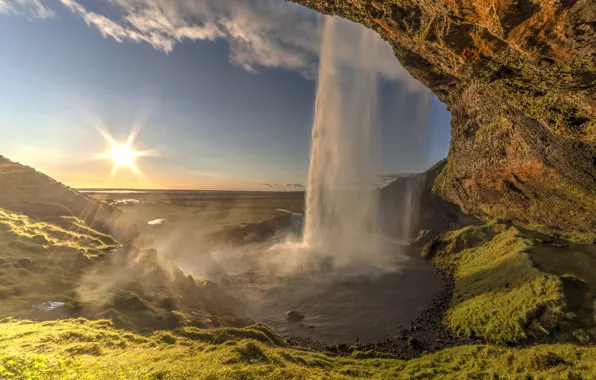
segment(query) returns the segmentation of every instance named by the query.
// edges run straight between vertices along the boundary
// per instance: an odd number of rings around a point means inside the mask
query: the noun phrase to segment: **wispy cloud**
[[[0,13],[8,13],[11,9],[8,4],[6,0],[0,0]]]
[[[42,0],[0,0],[0,13],[11,13],[24,16],[30,19],[46,19],[55,17],[55,11],[43,4]]]
[[[287,183],[289,184],[269,183],[260,183],[259,186],[271,188],[305,188],[305,185],[301,184],[293,184]]]
[[[100,14],[75,0],[57,0],[67,9],[84,20],[87,25],[96,29],[105,37],[123,43],[127,42],[146,43],[167,54],[185,40],[226,40],[230,47],[230,62],[255,73],[262,67],[281,68],[297,71],[310,78],[315,76],[320,50],[320,33],[319,22],[322,16],[317,17],[305,8],[280,0],[98,0],[110,4],[110,14]],[[424,88],[408,74],[394,57],[391,47],[385,43],[375,59],[367,60],[367,64],[385,78],[400,81],[413,91]],[[339,60],[347,65],[356,65],[359,60],[354,60],[354,40],[360,37],[363,27],[343,20],[339,25],[338,37],[335,53]],[[40,0],[0,0],[0,8],[7,12],[14,8],[25,14],[35,14],[37,18],[45,18],[54,16],[54,11],[43,5]]]

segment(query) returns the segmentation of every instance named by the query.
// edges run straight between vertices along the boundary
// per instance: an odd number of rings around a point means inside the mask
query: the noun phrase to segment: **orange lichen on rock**
[[[530,160],[518,162],[514,161],[508,162],[506,166],[496,167],[483,167],[480,182],[481,182],[497,190],[502,190],[506,187],[506,183],[518,184],[522,184],[526,182],[530,182],[538,179],[546,174],[544,164],[538,161]]]
[[[548,54],[556,59],[567,59],[571,57],[570,52],[564,47],[566,38],[563,32],[564,27],[567,23],[567,11],[557,6],[547,4],[541,5],[539,10],[534,13],[531,17],[511,30],[507,37],[509,43],[530,54],[536,56]],[[547,46],[550,51],[543,51]]]
[[[381,20],[376,18],[372,18],[373,23],[374,22],[387,32],[394,36],[398,36],[399,35],[399,31],[396,29],[389,26],[384,22]]]
[[[480,29],[471,34],[473,46],[466,48],[462,54],[466,61],[471,62],[478,60],[483,56],[490,56],[499,50],[505,47],[505,42],[493,35],[486,29]]]

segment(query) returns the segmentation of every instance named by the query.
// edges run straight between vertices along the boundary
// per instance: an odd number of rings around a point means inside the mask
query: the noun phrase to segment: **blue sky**
[[[32,166],[69,185],[77,187],[126,187],[226,189],[268,189],[263,183],[276,184],[276,189],[295,189],[285,184],[306,184],[316,83],[319,38],[317,29],[322,17],[300,7],[277,0],[201,0],[185,2],[166,0],[156,9],[156,1],[142,0],[82,1],[64,0],[43,2],[35,0],[20,2],[0,0],[0,133],[0,154]],[[435,97],[405,73],[387,46],[374,69],[384,78],[381,88],[381,107],[384,171],[388,173],[421,171],[447,155],[449,140],[449,113]],[[93,125],[102,124],[117,141],[124,141],[133,125],[143,125],[134,142],[135,149],[155,151],[152,156],[137,158],[137,165],[146,176],[140,179],[124,167],[113,177],[109,176],[113,162],[96,157],[110,147]],[[338,49],[349,65],[351,53],[350,35],[359,32],[359,25],[343,22],[345,41],[339,41]]]

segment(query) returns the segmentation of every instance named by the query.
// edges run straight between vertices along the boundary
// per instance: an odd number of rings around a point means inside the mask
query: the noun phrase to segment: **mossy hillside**
[[[117,208],[106,203],[91,198],[69,187],[30,167],[12,161],[0,155],[0,207],[9,212],[34,218],[42,221],[48,218],[60,225],[58,218],[63,217],[69,217],[78,219],[94,230],[114,236],[118,241],[124,243],[132,242],[137,235],[139,226],[126,219],[122,219],[123,213]]]
[[[213,326],[245,326],[248,321],[235,315],[240,304],[209,283],[195,280],[178,269],[167,265],[160,260],[154,250],[143,250],[130,246],[122,246],[109,236],[96,231],[77,218],[71,217],[56,217],[37,219],[0,209],[0,318],[11,316],[22,318],[32,317],[34,310],[33,306],[49,301],[57,301],[67,303],[59,317],[75,315],[91,318],[110,318],[121,328],[147,332],[157,329],[175,328],[184,325]],[[37,313],[35,318],[44,318],[44,313]]]
[[[308,379],[312,378],[341,379],[347,378],[410,379],[513,378],[553,379],[590,378],[596,376],[596,349],[592,347],[581,347],[570,345],[540,345],[522,349],[488,346],[461,346],[407,361],[387,358],[375,358],[374,354],[355,352],[349,357],[335,357],[301,348],[289,347],[273,332],[264,326],[258,325],[242,329],[202,329],[187,327],[168,332],[163,331],[147,336],[115,329],[109,321],[88,321],[81,318],[61,321],[39,322],[4,320],[0,324],[0,376],[5,379],[46,379],[50,378],[105,379],[125,378],[130,379]]]
[[[532,231],[539,234],[545,235],[542,240],[564,240],[563,244],[570,245],[570,243],[581,244],[596,244],[596,233],[574,231],[570,231],[559,228],[555,228],[539,224],[527,223],[519,221],[513,221],[514,224],[528,231]]]
[[[94,256],[116,249],[121,244],[110,236],[99,232],[89,227],[82,221],[75,217],[67,217],[63,216],[38,219],[19,214],[0,208],[0,235],[3,241],[11,240],[15,242],[19,242],[25,247],[30,243],[38,247],[46,249],[64,249],[78,251]]]
[[[596,342],[596,245],[590,244],[573,243],[568,241],[541,239],[529,252],[534,263],[542,270],[560,276],[563,282],[567,305],[567,311],[566,316],[569,321],[568,328],[563,337],[569,340],[576,340],[582,343]]]
[[[74,291],[76,280],[83,270],[77,266],[82,261],[87,261],[104,256],[108,252],[120,247],[119,243],[109,236],[98,232],[86,226],[84,222],[74,217],[60,217],[53,220],[40,220],[0,209],[0,316],[14,315],[24,317],[32,311],[32,305],[50,300],[67,302],[71,307],[76,303]]]
[[[447,326],[457,333],[472,337],[479,337],[493,343],[509,343],[550,334],[552,330],[564,324],[566,305],[563,284],[558,276],[540,271],[534,265],[528,252],[536,243],[519,229],[510,225],[493,223],[483,226],[473,226],[449,233],[436,239],[425,247],[424,254],[432,257],[438,268],[451,274],[454,280],[453,300],[445,319]]]

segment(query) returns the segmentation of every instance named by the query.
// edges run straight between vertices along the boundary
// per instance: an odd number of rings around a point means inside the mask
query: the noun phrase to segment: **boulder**
[[[295,310],[291,310],[291,311],[286,312],[285,315],[286,320],[292,323],[296,323],[302,321],[305,317],[305,315],[300,312]]]

